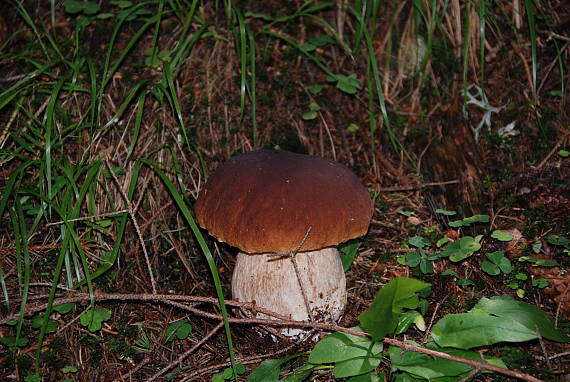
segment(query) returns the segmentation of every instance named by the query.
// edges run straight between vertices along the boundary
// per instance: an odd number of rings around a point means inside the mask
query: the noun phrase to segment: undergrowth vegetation
[[[568,86],[570,9],[563,2],[423,0],[407,2],[369,0],[260,2],[176,0],[48,1],[12,0],[0,3],[0,379],[29,381],[138,380],[205,380],[292,381],[346,379],[352,381],[438,381],[569,378],[570,260],[570,132]],[[271,147],[331,158],[350,166],[368,188],[375,203],[375,214],[367,237],[340,245],[349,285],[349,306],[340,324],[295,323],[313,331],[314,337],[296,341],[283,339],[271,328],[285,323],[245,317],[256,308],[230,299],[229,284],[236,250],[210,239],[194,222],[193,203],[212,170],[235,153]]]

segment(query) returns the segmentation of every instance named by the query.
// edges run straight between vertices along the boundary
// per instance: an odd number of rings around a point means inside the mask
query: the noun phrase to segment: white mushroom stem
[[[298,268],[300,280],[298,279],[292,262],[289,257],[277,257],[273,254],[251,254],[239,253],[233,275],[232,284],[232,290],[233,298],[245,302],[254,302],[259,306],[291,318],[294,320],[307,321],[310,317],[308,313],[302,291],[299,284],[302,283],[312,315],[316,321],[332,323],[338,322],[344,310],[346,303],[346,280],[337,248],[326,248],[321,250],[308,252],[300,252],[295,255],[295,260]],[[282,333],[293,337],[306,332],[300,329],[285,328]]]

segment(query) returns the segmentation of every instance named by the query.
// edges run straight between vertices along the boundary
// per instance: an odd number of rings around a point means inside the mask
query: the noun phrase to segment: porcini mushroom
[[[295,320],[305,321],[312,317],[322,322],[336,322],[342,315],[346,302],[346,281],[336,245],[344,241],[365,235],[373,212],[373,203],[367,191],[354,174],[341,164],[328,159],[283,151],[261,150],[235,156],[220,166],[210,178],[200,193],[195,206],[195,212],[198,223],[217,239],[240,249],[232,278],[233,299],[250,302]],[[303,332],[297,329],[285,329],[284,334],[295,335]],[[287,255],[296,252],[294,259],[274,254]],[[293,268],[296,261],[298,273]]]

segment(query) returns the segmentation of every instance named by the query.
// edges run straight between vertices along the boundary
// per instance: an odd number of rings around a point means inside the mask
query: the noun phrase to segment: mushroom
[[[311,319],[331,323],[339,321],[346,304],[346,280],[336,245],[344,241],[365,235],[373,212],[373,201],[356,176],[343,165],[328,159],[283,151],[261,150],[238,155],[223,163],[210,178],[199,195],[194,208],[198,224],[219,240],[240,249],[232,278],[232,294],[234,299],[245,302],[253,302],[259,306],[295,320],[305,321]],[[287,328],[282,333],[292,336],[303,334],[303,330]]]

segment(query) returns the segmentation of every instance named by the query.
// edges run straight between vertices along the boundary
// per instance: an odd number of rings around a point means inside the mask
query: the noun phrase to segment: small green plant
[[[420,295],[430,285],[414,279],[396,278],[380,289],[368,310],[359,316],[360,326],[351,329],[361,334],[336,332],[319,341],[310,353],[300,353],[280,359],[264,361],[249,375],[248,382],[278,381],[281,371],[289,370],[290,374],[283,381],[302,381],[309,377],[313,371],[330,371],[335,378],[350,378],[349,381],[385,381],[385,373],[376,371],[383,357],[389,357],[391,369],[390,380],[405,381],[433,380],[439,378],[455,378],[450,380],[458,380],[472,374],[475,369],[466,363],[435,357],[422,353],[422,349],[431,350],[448,355],[481,361],[481,357],[476,348],[503,342],[518,343],[537,339],[539,335],[552,341],[569,342],[570,336],[555,328],[553,319],[536,306],[515,300],[509,296],[499,296],[481,299],[466,313],[446,315],[433,326],[430,335],[431,340],[423,348],[417,344],[417,351],[405,351],[400,346],[391,345],[387,349],[383,340],[386,336],[406,332],[414,322],[419,329],[425,329],[421,315],[416,309],[421,305]],[[502,368],[507,368],[500,358],[484,356],[484,362]],[[306,358],[305,362],[298,362]]]
[[[135,343],[134,349],[136,352],[141,353],[145,353],[149,351],[151,349],[152,345],[150,339],[141,325],[139,328],[139,334],[140,332],[139,338],[135,340],[134,345]]]
[[[458,262],[463,260],[472,255],[481,248],[480,239],[481,241],[481,236],[474,237],[468,236],[463,236],[460,240],[453,242],[449,242],[446,246],[444,250],[440,254],[441,257],[447,257],[453,262]]]
[[[509,259],[505,255],[503,251],[498,251],[494,252],[485,254],[489,261],[485,260],[481,265],[481,269],[488,274],[492,276],[499,275],[501,272],[505,274],[510,274],[512,271],[512,265]]]
[[[312,101],[309,105],[309,111],[304,113],[301,117],[305,120],[312,120],[316,119],[321,108],[317,103],[313,102]]]
[[[470,217],[461,219],[462,220],[456,220],[449,223],[450,226],[455,228],[462,227],[467,227],[473,224],[478,223],[485,223],[489,222],[490,219],[489,215],[475,215]]]
[[[440,256],[436,254],[428,254],[425,249],[425,247],[430,245],[430,241],[420,236],[416,236],[409,239],[408,243],[416,248],[418,250],[409,252],[404,256],[398,257],[398,262],[403,265],[407,265],[412,268],[419,266],[420,271],[424,274],[429,274],[433,273],[433,268],[432,261],[438,259]]]
[[[187,338],[193,329],[191,324],[186,320],[180,320],[172,323],[167,327],[166,332],[166,342],[172,341],[176,338],[180,340]]]
[[[80,317],[80,321],[81,325],[87,327],[90,332],[95,332],[101,330],[103,322],[109,320],[111,317],[111,312],[109,309],[101,308],[94,309],[90,309],[83,313]]]
[[[224,381],[237,378],[237,376],[235,376],[234,371],[232,368],[225,368],[222,373],[220,373],[213,375],[211,381],[214,382],[224,382]],[[244,374],[245,370],[245,366],[242,364],[235,364],[235,369],[238,375]]]

